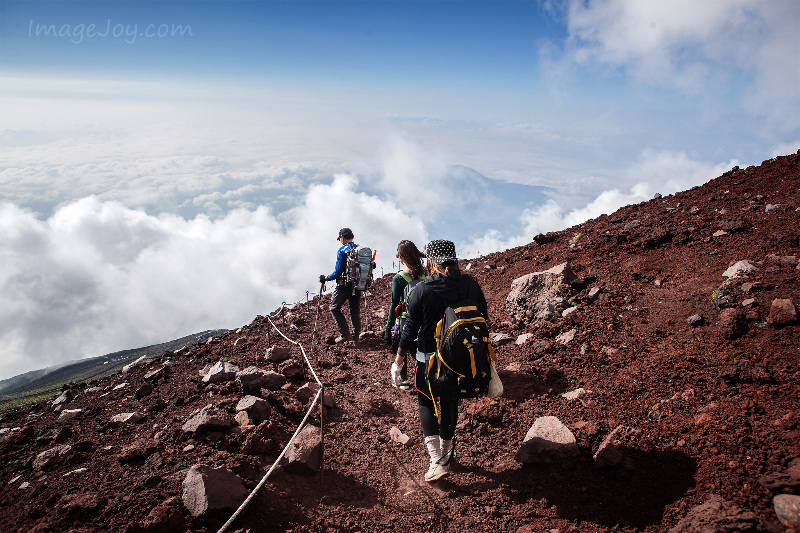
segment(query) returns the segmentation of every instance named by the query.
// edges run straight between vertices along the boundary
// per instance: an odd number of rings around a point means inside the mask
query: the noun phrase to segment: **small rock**
[[[775,327],[779,327],[794,323],[797,321],[797,314],[795,306],[791,299],[774,299],[771,305],[769,315],[767,319],[767,323]]]
[[[192,516],[197,517],[213,511],[236,509],[244,500],[249,493],[239,477],[228,469],[221,467],[216,469],[206,465],[196,465],[191,468],[182,483],[183,491],[183,504]]]
[[[572,329],[568,331],[561,334],[556,337],[555,341],[561,344],[566,345],[574,339],[576,333],[576,329]]]
[[[773,504],[777,517],[782,524],[786,524],[789,522],[800,524],[800,495],[785,494],[781,494],[773,497]]]
[[[735,339],[747,332],[748,328],[744,310],[737,308],[725,308],[720,314],[719,324],[720,330],[725,338],[730,339]]]
[[[126,423],[135,424],[140,422],[146,418],[146,414],[136,411],[134,412],[126,413],[122,413],[115,415],[111,418],[111,423]]]
[[[516,344],[521,346],[525,344],[532,338],[536,336],[532,333],[526,333],[518,336],[515,342]]]
[[[700,314],[694,314],[687,318],[687,322],[690,326],[695,327],[701,326],[704,322],[704,317]]]
[[[411,440],[409,436],[405,434],[394,425],[389,431],[389,435],[392,441],[396,442],[405,446],[409,446]]]
[[[734,264],[727,269],[722,275],[728,278],[735,278],[743,275],[749,272],[757,270],[758,269],[747,261],[739,261]]]

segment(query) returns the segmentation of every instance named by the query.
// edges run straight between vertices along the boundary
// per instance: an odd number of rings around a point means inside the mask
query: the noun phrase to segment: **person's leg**
[[[455,444],[454,435],[458,419],[458,397],[450,399],[440,399],[441,412],[440,413],[440,430],[442,462],[445,464],[449,464],[451,460],[455,455]]]
[[[337,287],[332,296],[329,309],[336,324],[337,329],[344,338],[350,335],[345,316],[341,311],[341,307],[348,298],[350,296]]]
[[[441,464],[442,455],[441,450],[441,439],[439,433],[439,421],[436,416],[434,403],[431,399],[418,392],[418,407],[423,436],[430,458],[429,467],[424,476],[425,481],[431,482],[439,479],[447,474],[448,468],[446,464]],[[424,372],[424,364],[417,361],[417,372]]]
[[[353,335],[356,340],[361,332],[360,309],[361,292],[353,289],[353,294],[349,296],[349,308],[351,321],[353,329]]]

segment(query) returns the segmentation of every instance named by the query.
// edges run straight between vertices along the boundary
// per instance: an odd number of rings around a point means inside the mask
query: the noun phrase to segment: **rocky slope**
[[[800,155],[794,154],[745,169],[735,168],[701,187],[628,207],[560,232],[536,236],[529,245],[476,259],[462,266],[481,283],[487,298],[505,392],[499,400],[464,401],[458,432],[458,461],[450,476],[431,486],[421,479],[427,461],[417,419],[415,396],[389,386],[389,351],[377,335],[366,334],[359,346],[334,346],[328,296],[267,316],[198,346],[145,360],[110,378],[71,386],[60,399],[7,415],[0,422],[0,531],[217,531],[234,511],[223,507],[239,501],[259,483],[302,420],[314,394],[299,346],[280,336],[269,321],[302,346],[325,387],[329,407],[312,409],[309,424],[323,427],[324,467],[315,474],[316,457],[293,448],[289,462],[277,468],[228,531],[427,531],[578,532],[800,531],[777,515],[773,496],[800,494],[800,334],[795,307],[800,304]],[[559,288],[564,300],[537,319],[512,319],[506,303],[514,279],[567,263],[578,278]],[[575,441],[570,454],[536,454],[529,464],[518,461],[527,431],[541,417],[555,417]],[[380,333],[388,310],[389,275],[376,281],[367,301],[367,329]],[[755,268],[729,278],[723,274],[740,260]],[[778,498],[780,513],[792,499]]]

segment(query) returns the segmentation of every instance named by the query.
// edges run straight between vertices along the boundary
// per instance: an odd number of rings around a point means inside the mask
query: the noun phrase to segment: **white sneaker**
[[[431,463],[427,472],[425,473],[424,478],[426,482],[430,482],[438,480],[448,474],[449,468],[447,465],[437,463]]]

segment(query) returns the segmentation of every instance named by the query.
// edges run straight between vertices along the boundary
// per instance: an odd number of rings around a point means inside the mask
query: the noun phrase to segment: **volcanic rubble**
[[[378,278],[365,298],[364,331],[360,344],[334,345],[329,293],[255,318],[251,323],[205,342],[128,365],[124,372],[95,382],[69,384],[60,397],[5,416],[0,422],[0,532],[217,531],[266,475],[309,411],[306,427],[227,531],[339,531],[644,532],[800,531],[796,522],[800,489],[800,332],[796,313],[800,300],[800,153],[729,171],[702,186],[620,209],[566,230],[535,236],[529,244],[463,262],[462,269],[479,280],[489,303],[489,321],[505,391],[500,399],[463,400],[457,436],[457,458],[449,476],[429,485],[421,477],[427,466],[414,393],[393,388],[389,383],[390,350],[382,341],[392,274]],[[318,395],[306,358],[323,384],[325,406],[308,409]]]

